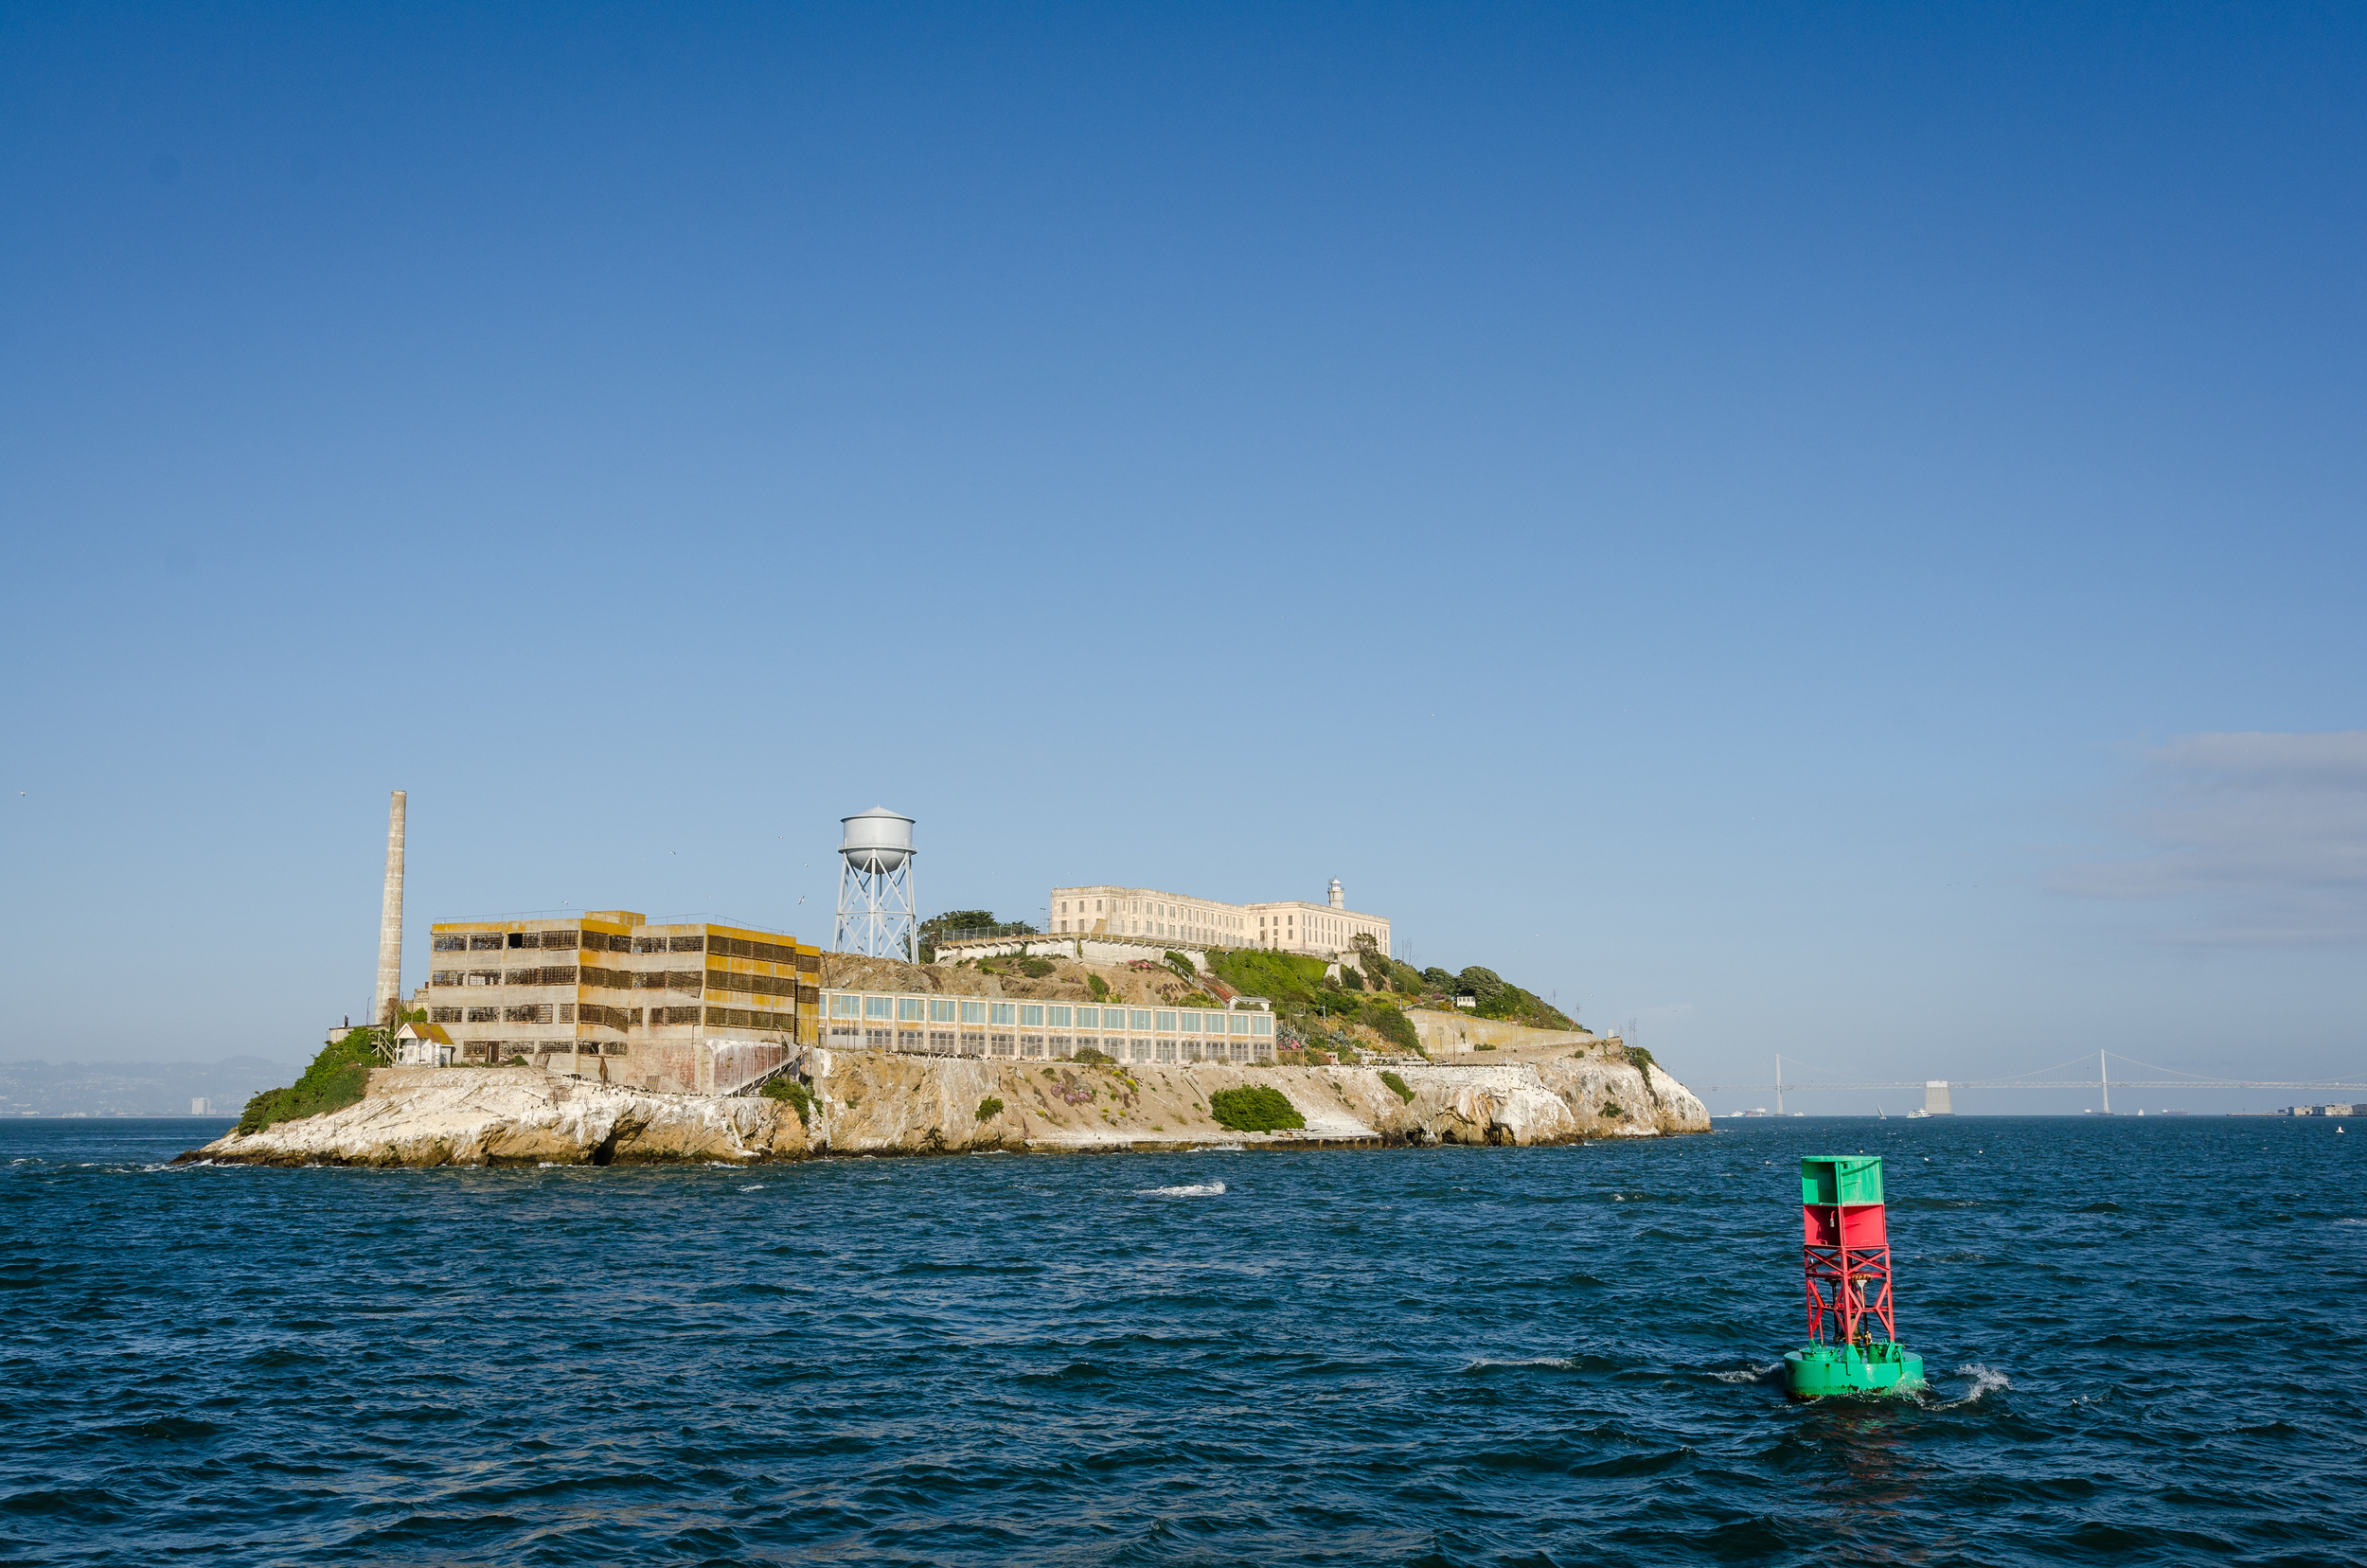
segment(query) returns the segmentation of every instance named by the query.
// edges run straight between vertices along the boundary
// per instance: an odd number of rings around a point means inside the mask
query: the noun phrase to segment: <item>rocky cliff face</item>
[[[591,1081],[530,1067],[488,1068],[381,1068],[372,1072],[364,1100],[331,1114],[276,1124],[256,1134],[231,1133],[195,1152],[195,1157],[245,1164],[386,1166],[593,1164],[797,1158],[807,1153],[804,1131],[792,1110],[770,1100],[655,1094]]]
[[[190,1156],[232,1163],[396,1165],[788,1161],[822,1154],[1154,1149],[1219,1141],[1290,1147],[1379,1143],[1531,1145],[1709,1130],[1702,1103],[1655,1066],[1639,1068],[1619,1056],[1580,1054],[1538,1063],[1397,1069],[1408,1100],[1372,1068],[1128,1067],[951,1060],[810,1050],[805,1065],[815,1097],[809,1127],[783,1102],[651,1094],[529,1069],[380,1069],[363,1101],[335,1113],[219,1140]],[[1208,1112],[1208,1096],[1242,1084],[1278,1088],[1308,1121],[1305,1131],[1244,1134],[1224,1130]]]

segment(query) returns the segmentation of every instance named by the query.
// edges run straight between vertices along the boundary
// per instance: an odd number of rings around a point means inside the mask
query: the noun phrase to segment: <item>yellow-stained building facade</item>
[[[449,1033],[457,1063],[525,1063],[663,1092],[719,1093],[775,1066],[790,1048],[815,1041],[820,1006],[819,950],[786,934],[705,922],[651,925],[632,911],[600,911],[577,917],[442,922],[431,926],[431,971],[424,999],[430,1021]]]

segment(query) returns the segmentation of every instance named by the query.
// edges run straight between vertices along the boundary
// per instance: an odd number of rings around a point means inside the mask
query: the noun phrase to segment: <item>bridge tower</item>
[[[1809,1399],[1837,1394],[1909,1393],[1923,1383],[1923,1360],[1896,1345],[1880,1156],[1832,1156],[1805,1157],[1800,1164],[1808,1344],[1785,1355],[1787,1389],[1793,1398]]]

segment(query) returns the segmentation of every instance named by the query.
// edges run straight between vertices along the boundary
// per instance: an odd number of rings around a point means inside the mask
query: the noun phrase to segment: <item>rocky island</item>
[[[499,1065],[385,1065],[373,1031],[358,1031],[328,1047],[296,1086],[257,1096],[237,1130],[183,1159],[262,1165],[464,1166],[788,1161],[834,1155],[1154,1150],[1228,1143],[1249,1148],[1411,1147],[1459,1144],[1530,1146],[1708,1131],[1706,1108],[1643,1051],[1582,1029],[1538,998],[1484,970],[1419,973],[1368,954],[1361,971],[1270,954],[1231,955],[1214,973],[1165,963],[1101,965],[1042,955],[918,966],[835,953],[826,957],[825,988],[915,994],[1185,1005],[1254,984],[1276,1020],[1281,1047],[1271,1060],[1120,1062],[1095,1050],[1055,1060],[917,1054],[833,1043],[792,1043],[770,1078],[728,1096],[610,1080],[604,1058],[548,1057]]]

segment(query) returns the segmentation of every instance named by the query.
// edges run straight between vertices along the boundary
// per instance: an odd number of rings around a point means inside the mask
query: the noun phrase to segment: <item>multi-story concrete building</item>
[[[700,922],[650,926],[638,913],[606,910],[571,918],[448,922],[433,925],[430,982],[424,994],[431,1023],[448,1032],[458,1063],[525,1061],[658,1090],[721,1093],[778,1065],[790,1048],[815,1039],[820,951],[785,934]]]
[[[874,993],[825,990],[824,1043],[838,1049],[868,1049],[929,1055],[1030,1060],[1068,1059],[1089,1047],[1123,1063],[1272,1062],[1276,1040],[1269,1003],[1247,997],[1223,1009],[1054,1003],[933,994]]]
[[[1107,884],[1053,888],[1048,903],[1049,934],[1130,936],[1166,941],[1192,948],[1260,946],[1328,957],[1353,953],[1357,935],[1370,935],[1381,955],[1391,955],[1391,930],[1388,918],[1347,910],[1339,880],[1330,882],[1326,902],[1290,901],[1235,904],[1168,893],[1161,890]]]

